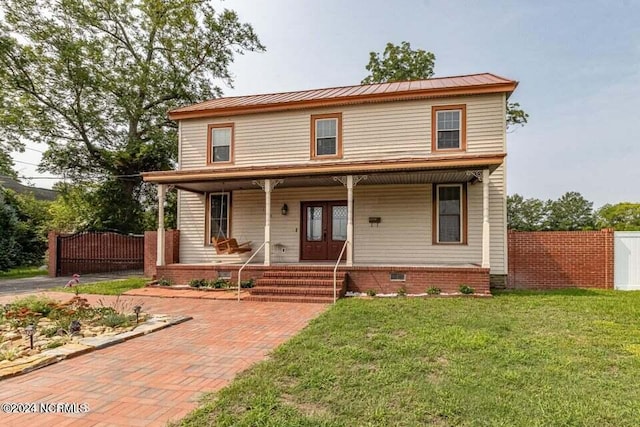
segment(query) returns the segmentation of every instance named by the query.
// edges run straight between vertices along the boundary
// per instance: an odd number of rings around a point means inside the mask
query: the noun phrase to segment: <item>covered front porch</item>
[[[194,278],[235,277],[241,268],[243,276],[260,279],[266,271],[338,271],[347,273],[346,288],[359,293],[371,289],[384,293],[403,287],[409,292],[421,293],[430,285],[451,288],[464,284],[475,284],[488,292],[489,274],[492,262],[490,205],[491,175],[501,164],[502,156],[466,156],[455,161],[450,157],[445,159],[364,164],[355,169],[353,163],[333,168],[311,166],[295,169],[241,168],[218,170],[163,172],[145,176],[145,180],[158,183],[160,225],[157,235],[156,275],[183,284]],[[167,250],[163,225],[163,201],[167,186],[179,188],[179,258],[169,264],[162,255]],[[213,238],[234,239],[239,243],[250,241],[251,250],[244,253],[221,253],[210,243]],[[504,206],[496,206],[495,210],[501,212]]]

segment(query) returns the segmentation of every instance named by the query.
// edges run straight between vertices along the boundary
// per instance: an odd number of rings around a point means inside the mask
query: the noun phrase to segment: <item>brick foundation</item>
[[[572,287],[613,289],[614,256],[613,251],[614,234],[611,228],[599,231],[551,232],[508,232],[508,287],[514,289],[552,289]]]
[[[144,235],[144,273],[145,277],[156,278],[157,273],[156,269],[157,253],[157,231],[146,231]],[[179,263],[179,247],[180,235],[179,230],[165,230],[165,263],[166,265]]]
[[[430,286],[439,287],[443,293],[458,292],[460,285],[464,284],[474,288],[476,294],[489,294],[489,270],[476,267],[408,267],[358,266],[356,267],[342,267],[338,270],[348,273],[347,291],[356,292],[365,292],[370,289],[374,290],[378,293],[396,293],[401,286],[410,294],[424,293]],[[175,264],[157,267],[156,277],[166,279],[177,285],[185,285],[192,279],[216,279],[220,271],[231,272],[231,281],[236,282],[239,265],[199,265]],[[268,270],[289,270],[332,271],[334,267],[322,266],[282,266],[278,265],[269,267],[251,265],[246,267],[242,273],[242,281],[251,278],[255,280],[262,278],[263,273]],[[406,278],[404,282],[390,280],[390,272],[402,272],[406,274]]]

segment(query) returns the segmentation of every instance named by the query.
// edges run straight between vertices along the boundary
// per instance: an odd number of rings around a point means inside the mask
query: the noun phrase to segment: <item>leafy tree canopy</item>
[[[556,200],[543,201],[535,198],[525,199],[520,194],[515,194],[507,198],[508,229],[522,231],[540,231],[544,230],[561,231],[590,230],[597,228],[593,208],[593,203],[585,199],[579,192],[568,192]]]
[[[208,0],[68,0],[51,2],[47,0],[5,0],[0,7],[5,19],[0,24],[0,142],[14,146],[23,141],[43,142],[49,145],[40,168],[72,179],[76,183],[95,183],[114,209],[98,212],[103,225],[129,232],[140,232],[144,221],[139,218],[146,200],[139,173],[145,171],[171,169],[177,157],[176,124],[166,118],[166,110],[218,96],[222,93],[219,83],[233,84],[229,68],[236,54],[264,49],[252,27],[240,21],[236,13],[230,10],[216,11]]]
[[[507,208],[508,228],[521,231],[538,231],[544,229],[548,212],[546,202],[534,198],[524,199],[520,194],[516,194],[507,198]]]
[[[612,204],[607,204],[601,207],[597,212],[598,226],[602,228],[613,228],[619,231],[640,231],[640,203],[636,203],[622,202],[624,203]]]
[[[47,246],[46,242],[47,226],[49,222],[48,207],[50,202],[46,201],[36,200],[33,193],[20,194],[8,189],[0,187],[0,270],[4,270],[21,265],[38,265],[42,263]]]
[[[362,80],[361,84],[366,84],[425,79],[432,78],[434,74],[435,58],[434,53],[419,49],[413,50],[409,42],[404,41],[399,45],[388,42],[382,55],[376,52],[370,52],[370,59],[365,69],[371,73]],[[506,119],[508,127],[523,126],[528,122],[528,114],[520,108],[520,104],[507,102],[507,108]]]
[[[557,200],[548,202],[548,209],[547,228],[551,230],[564,230],[568,231],[585,230],[595,229],[595,218],[593,210],[593,203],[587,200],[579,192],[567,192]]]
[[[371,74],[364,78],[361,83],[365,84],[400,81],[407,80],[428,79],[434,76],[435,55],[431,52],[420,49],[412,50],[409,42],[404,41],[398,46],[388,42],[382,56],[376,52],[370,52],[370,59],[366,68]]]
[[[5,200],[4,192],[0,191],[0,271],[4,271],[10,269],[18,264],[18,244],[16,238],[18,223],[17,215],[14,208]]]

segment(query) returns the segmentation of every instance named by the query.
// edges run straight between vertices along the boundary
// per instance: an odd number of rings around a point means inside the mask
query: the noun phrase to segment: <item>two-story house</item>
[[[409,293],[421,293],[433,286],[445,292],[457,292],[462,283],[475,288],[476,293],[489,293],[489,280],[503,280],[507,270],[506,219],[506,101],[518,83],[490,73],[414,81],[377,84],[215,99],[171,111],[168,116],[179,123],[179,161],[177,170],[144,173],[144,181],[158,184],[161,216],[166,187],[178,188],[179,263],[164,265],[164,257],[158,257],[158,275],[180,283],[192,278],[233,277],[251,256],[241,275],[259,279],[251,299],[287,300],[290,296],[321,300],[330,297],[321,284],[328,284],[336,264],[343,290],[393,292],[402,287]],[[164,248],[164,229],[158,233],[158,248]],[[234,243],[252,242],[236,251]]]

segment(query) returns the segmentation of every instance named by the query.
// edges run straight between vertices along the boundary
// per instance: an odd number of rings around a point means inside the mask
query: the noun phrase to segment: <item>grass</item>
[[[625,426],[636,425],[640,419],[640,293],[627,292],[570,290],[558,292],[504,292],[491,299],[344,299],[324,313],[293,339],[278,348],[269,359],[251,368],[218,393],[205,395],[200,407],[180,422],[185,426],[411,426],[415,425],[460,426],[481,425],[510,426]]]
[[[25,266],[13,268],[7,271],[0,271],[0,280],[5,279],[13,279],[33,277],[47,275],[49,271],[45,270],[41,270],[38,266]]]
[[[119,295],[131,289],[142,288],[149,282],[149,278],[129,278],[127,279],[123,279],[85,284],[81,284],[71,287],[57,287],[50,290],[55,291],[69,292],[73,293],[77,291],[82,294]]]

